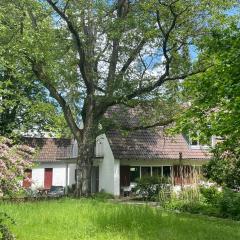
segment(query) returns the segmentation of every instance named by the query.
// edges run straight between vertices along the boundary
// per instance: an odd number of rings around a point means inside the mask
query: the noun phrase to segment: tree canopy
[[[26,75],[22,76],[18,74],[17,76],[9,71],[1,71],[0,82],[0,93],[1,97],[0,110],[0,119],[1,123],[0,128],[0,135],[13,138],[22,135],[36,135],[50,133],[55,136],[70,135],[69,131],[60,109],[57,108],[57,104],[51,101],[49,95],[44,87],[31,81]]]
[[[212,136],[218,137],[218,143],[215,147],[213,160],[209,163],[206,169],[208,177],[221,184],[225,184],[232,188],[236,188],[240,186],[240,160],[239,156],[240,150],[239,146],[240,142],[240,70],[239,66],[240,50],[240,28],[234,24],[225,30],[215,29],[211,37],[206,38],[202,44],[205,50],[203,54],[209,56],[209,59],[214,63],[212,67],[205,72],[194,77],[188,79],[183,83],[185,100],[190,101],[191,106],[186,109],[179,118],[178,124],[181,130],[190,131],[200,131],[203,139],[206,139]]]

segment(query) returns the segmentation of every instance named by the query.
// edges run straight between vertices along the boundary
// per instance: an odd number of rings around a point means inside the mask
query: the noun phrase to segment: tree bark
[[[94,116],[95,103],[93,95],[89,95],[85,100],[82,114],[83,120],[84,127],[83,125],[82,135],[80,140],[78,140],[78,149],[77,170],[77,174],[76,189],[75,193],[76,197],[85,196],[89,196],[91,193],[91,185],[92,169],[94,154],[94,149],[95,145],[97,128],[98,124]]]
[[[89,196],[91,193],[91,183],[92,169],[94,154],[95,141],[95,137],[93,133],[92,132],[93,129],[89,128],[85,128],[84,131],[83,138],[81,142],[78,142],[78,154],[76,172],[76,188],[75,195],[76,197],[85,196]]]

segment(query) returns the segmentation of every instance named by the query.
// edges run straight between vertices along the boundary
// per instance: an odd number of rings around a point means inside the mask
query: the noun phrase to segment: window
[[[96,157],[103,157],[104,153],[104,149],[103,138],[102,139],[101,137],[97,139],[95,149],[95,153]]]
[[[171,175],[171,170],[170,166],[163,166],[163,176],[166,177],[170,177]]]
[[[189,135],[189,141],[191,146],[199,146],[200,145],[199,142],[199,132],[195,133],[191,132]]]
[[[195,149],[199,149],[200,147],[205,148],[209,148],[209,146],[212,146],[212,137],[207,138],[207,137],[203,135],[198,131],[199,132],[190,132],[187,136],[188,141],[191,147],[191,148]]]
[[[141,177],[147,176],[151,176],[151,167],[141,167]]]
[[[138,166],[133,166],[135,167],[130,167],[130,182],[136,182],[137,179],[140,178],[140,167]]]
[[[162,167],[152,167],[152,176],[162,176]]]

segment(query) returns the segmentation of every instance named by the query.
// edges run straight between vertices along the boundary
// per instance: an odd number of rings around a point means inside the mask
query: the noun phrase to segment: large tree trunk
[[[80,143],[78,143],[78,150],[79,148],[77,163],[77,167],[76,174],[77,172],[76,178],[77,176],[76,183],[76,191],[75,193],[76,197],[85,196],[89,196],[91,193],[91,176],[92,168],[94,153],[95,140],[96,139],[90,138],[86,140],[88,141],[83,141]]]
[[[89,196],[91,193],[91,177],[94,154],[94,150],[96,138],[96,127],[97,125],[94,119],[94,103],[93,98],[94,97],[90,96],[87,100],[86,109],[85,115],[83,117],[84,129],[83,127],[81,139],[78,139],[78,148],[77,171],[77,175],[76,190],[75,194],[77,197],[82,196]]]

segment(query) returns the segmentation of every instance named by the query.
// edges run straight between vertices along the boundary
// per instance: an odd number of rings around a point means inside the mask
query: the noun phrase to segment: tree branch
[[[57,7],[56,3],[55,3],[51,0],[46,0],[53,9],[66,23],[70,32],[72,35],[75,41],[78,53],[80,58],[78,65],[88,93],[93,92],[94,90],[93,84],[92,81],[87,78],[85,67],[86,58],[84,49],[83,44],[78,33],[73,24],[64,12]]]
[[[117,62],[118,62],[119,53],[120,41],[120,37],[115,37],[113,40],[112,55],[111,53],[110,61],[109,70],[106,83],[107,83],[107,87],[106,87],[108,94],[112,95],[112,90],[115,79]],[[122,19],[126,17],[128,13],[129,9],[129,4],[130,4],[128,0],[118,0],[117,3],[117,19]],[[122,35],[121,33],[120,36]]]
[[[75,138],[79,141],[81,141],[82,137],[81,128],[80,130],[75,121],[71,110],[69,106],[66,102],[65,100],[57,90],[51,83],[44,71],[43,67],[41,63],[38,63],[34,60],[27,57],[27,59],[31,62],[32,66],[32,69],[36,76],[44,85],[49,91],[51,96],[58,102],[62,109],[64,114],[65,119],[67,122]]]
[[[128,101],[138,96],[148,93],[157,88],[161,86],[165,81],[172,80],[183,79],[189,76],[205,71],[206,70],[199,70],[199,71],[172,77],[168,77],[170,73],[170,65],[172,61],[172,56],[168,56],[169,52],[168,44],[171,33],[174,29],[176,26],[178,17],[183,13],[184,13],[186,9],[185,9],[179,13],[174,12],[174,3],[178,2],[180,0],[175,0],[169,5],[164,4],[163,2],[159,0],[159,4],[161,4],[169,8],[170,12],[172,16],[172,20],[169,27],[167,27],[169,28],[164,30],[162,25],[161,22],[160,15],[159,11],[156,11],[157,15],[157,19],[158,27],[163,36],[162,50],[164,58],[165,58],[165,70],[163,74],[155,82],[143,87],[141,85],[140,87],[129,94],[124,96],[116,97],[110,100],[106,99],[101,103],[101,107],[98,110],[99,114],[101,114],[105,111],[106,111],[108,107],[124,102]],[[131,62],[131,58],[129,58],[129,59],[124,66],[123,70],[123,74],[126,68]]]
[[[112,84],[111,84],[114,80],[115,78],[116,68],[118,60],[119,47],[120,41],[119,39],[114,39],[113,42],[112,53],[110,59],[109,69],[106,84],[107,82],[107,92],[111,93]]]
[[[144,39],[142,39],[135,49],[132,51],[129,57],[123,66],[120,71],[119,76],[123,75],[127,70],[130,65],[136,58],[136,57],[139,53],[143,47],[146,42],[146,40]]]

